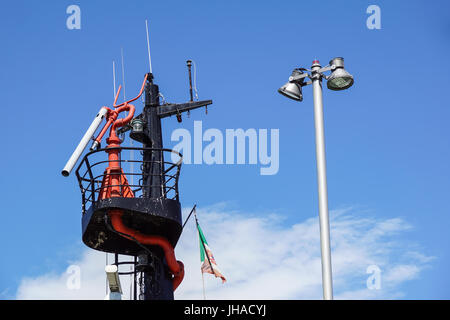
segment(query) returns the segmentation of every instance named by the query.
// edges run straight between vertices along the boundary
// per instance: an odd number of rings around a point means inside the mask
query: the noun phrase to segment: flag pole
[[[201,271],[202,276],[203,292],[203,297],[205,301],[206,299],[205,288],[204,275],[203,271]]]
[[[201,243],[205,253],[205,255],[211,268],[212,274],[216,275],[215,271],[211,262],[210,258],[208,254],[208,252],[205,246],[205,244],[203,240],[200,236],[200,233],[199,235],[199,242]],[[195,222],[196,220],[197,231],[199,231],[199,225],[198,220],[196,215],[196,211],[194,207],[194,212]]]
[[[192,208],[191,214],[194,213],[195,223],[197,231],[198,239],[198,243],[202,242],[202,239],[200,238],[200,234],[198,231],[198,225],[197,214],[197,210],[195,210],[195,207],[198,205],[195,205],[194,208]],[[202,273],[202,277],[203,293],[203,300],[206,300],[205,285],[205,276],[203,275],[203,271],[200,267],[200,272]],[[191,216],[190,213],[189,216]],[[186,221],[187,223],[187,218]]]
[[[196,223],[197,232],[199,240],[199,243],[202,242],[200,235],[198,231],[198,220],[196,214],[196,205],[195,205],[191,212],[191,214],[194,213],[194,215]],[[201,270],[202,279],[203,293],[203,299],[206,300],[205,288],[204,275],[203,270]]]

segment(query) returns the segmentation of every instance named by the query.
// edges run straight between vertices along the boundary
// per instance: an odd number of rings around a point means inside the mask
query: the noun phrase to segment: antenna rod
[[[113,97],[115,97],[116,93],[116,80],[115,75],[116,77],[115,66],[115,62],[113,59],[112,63],[113,71],[113,88],[114,92]]]
[[[188,71],[189,75],[189,83],[190,97],[190,101],[193,101],[193,97],[192,80],[191,71],[192,61],[190,60],[185,61],[187,62]]]
[[[124,102],[126,101],[126,97],[125,84],[124,65],[124,61],[123,48],[121,48],[121,54],[122,70],[122,78],[123,88],[123,92]]]
[[[152,69],[151,58],[150,51],[149,38],[148,23],[146,18],[145,22],[146,26],[147,43],[148,55],[149,63],[149,67],[150,73],[152,73]]]

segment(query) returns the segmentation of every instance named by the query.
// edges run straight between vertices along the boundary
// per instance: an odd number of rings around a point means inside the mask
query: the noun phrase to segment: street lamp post
[[[300,68],[294,69],[288,83],[287,83],[278,90],[281,94],[291,99],[299,101],[303,101],[302,87],[312,83],[313,89],[314,110],[315,124],[316,150],[318,188],[319,208],[320,239],[321,247],[322,275],[323,297],[326,300],[333,300],[332,271],[330,241],[330,234],[328,204],[326,168],[324,129],[323,114],[322,78],[328,79],[327,86],[329,89],[337,91],[346,89],[353,85],[353,78],[344,68],[343,58],[333,58],[327,67],[322,68],[317,60],[313,61],[311,70]],[[331,75],[327,76],[323,73],[327,71],[332,71]],[[304,82],[307,76],[311,80],[308,82]]]
[[[318,62],[313,64],[312,70],[315,75],[312,81],[314,105],[315,128],[316,150],[317,173],[318,185],[319,207],[320,234],[322,269],[323,297],[327,300],[333,300],[332,274],[330,240],[328,205],[327,184],[326,171],[325,145],[324,134],[323,108],[322,87],[322,82],[320,74],[314,72],[320,69]]]

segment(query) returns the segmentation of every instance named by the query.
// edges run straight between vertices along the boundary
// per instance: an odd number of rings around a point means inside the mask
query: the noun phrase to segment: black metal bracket
[[[212,104],[212,100],[202,100],[204,101],[190,102],[179,104],[169,104],[158,106],[157,113],[160,118],[163,118],[178,114],[184,112],[202,107],[205,107]]]

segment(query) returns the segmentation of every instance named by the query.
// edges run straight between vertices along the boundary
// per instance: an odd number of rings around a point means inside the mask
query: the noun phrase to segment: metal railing
[[[120,187],[120,196],[129,196],[129,190],[133,192],[134,197],[159,198],[173,199],[179,201],[178,182],[182,161],[182,156],[179,152],[169,149],[126,147],[118,147],[116,148],[105,148],[90,152],[85,155],[77,169],[76,174],[81,192],[82,196],[82,212],[85,213],[86,209],[99,200],[100,194],[105,192],[105,188]],[[108,155],[107,151],[113,149],[121,149],[120,157],[117,161],[123,172],[119,173],[107,173],[105,169],[109,166]],[[113,185],[109,184],[106,186],[102,185],[104,180],[116,174],[120,183]],[[135,151],[139,151],[144,160],[134,160]],[[173,154],[179,159],[175,162],[164,160],[171,159]]]

